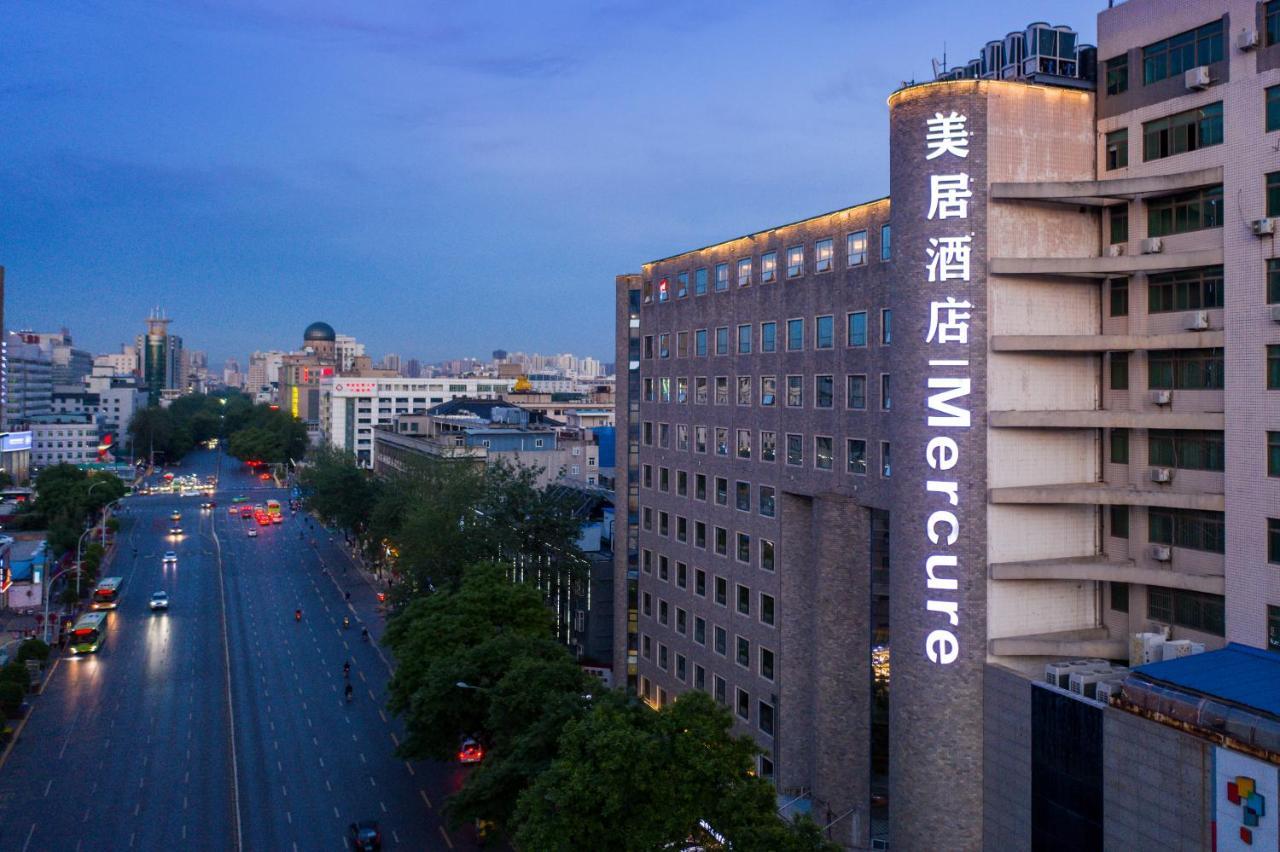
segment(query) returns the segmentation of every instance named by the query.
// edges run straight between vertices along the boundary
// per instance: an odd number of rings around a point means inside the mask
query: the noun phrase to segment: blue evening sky
[[[975,56],[983,43],[1036,20],[1072,25],[1092,44],[1101,0],[898,0],[529,2],[339,2],[335,0],[8,0],[0,60],[0,264],[6,267],[7,327],[70,328],[80,345],[103,352],[133,338],[151,305],[164,306],[189,348],[206,349],[213,365],[256,349],[295,347],[306,324],[320,318],[365,342],[375,357],[389,351],[426,360],[487,355],[496,348],[612,357],[614,274],[638,270],[641,262],[883,195],[887,192],[886,96],[906,79],[926,79],[945,42],[953,65]]]

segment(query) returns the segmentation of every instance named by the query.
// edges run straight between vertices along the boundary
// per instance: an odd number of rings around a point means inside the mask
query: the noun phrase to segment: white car
[[[254,527],[250,527],[247,531],[247,537],[258,537],[258,530]]]
[[[169,607],[169,597],[165,591],[157,591],[152,594],[149,605],[151,610],[167,610]]]
[[[163,563],[165,566],[177,564],[177,555],[175,551],[166,551],[163,556]]]

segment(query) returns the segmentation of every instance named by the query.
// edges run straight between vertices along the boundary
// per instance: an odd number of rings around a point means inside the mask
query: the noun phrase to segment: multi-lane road
[[[96,655],[58,662],[7,760],[0,767],[0,850],[111,850],[173,848],[251,850],[339,850],[345,848],[347,827],[354,820],[377,819],[386,849],[471,849],[476,845],[471,831],[449,832],[441,814],[443,799],[461,782],[461,767],[404,761],[393,755],[402,728],[385,710],[388,659],[376,643],[361,641],[361,624],[381,635],[374,594],[327,535],[300,513],[249,538],[247,530],[256,523],[227,514],[233,497],[287,502],[287,493],[253,478],[233,460],[223,457],[215,510],[200,511],[202,497],[136,496],[126,499],[116,556],[107,573],[125,578],[120,604],[112,614],[105,644]],[[216,452],[190,456],[178,473],[210,474],[218,465]],[[171,603],[167,614],[149,611],[150,594],[167,590]],[[184,537],[171,539],[169,514],[181,511]],[[352,699],[345,698],[343,661],[351,661]],[[177,566],[162,565],[163,552],[177,551]]]

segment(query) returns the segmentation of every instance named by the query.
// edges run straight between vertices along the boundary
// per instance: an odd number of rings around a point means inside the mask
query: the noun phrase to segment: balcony
[[[1027,504],[1050,505],[1072,504],[1105,506],[1110,505],[1141,506],[1225,512],[1225,496],[1220,493],[1184,493],[1165,488],[1140,489],[1127,485],[1113,485],[1106,483],[1063,483],[1028,486],[996,487],[988,490],[988,501],[993,504]]]
[[[1052,429],[1098,428],[1224,430],[1224,413],[1202,412],[1102,410],[1042,410],[1023,411],[1006,410],[988,412],[989,426],[1000,428],[1029,428]]]
[[[988,653],[997,656],[1042,656],[1064,658],[1084,658],[1127,659],[1129,654],[1128,644],[1125,639],[1111,639],[1107,627],[1093,627],[1074,630],[989,639]]]
[[[1084,281],[1142,273],[1147,274],[1203,266],[1223,264],[1223,249],[1215,248],[1189,251],[1142,254],[1105,255],[1081,257],[1044,257],[1034,258],[1012,257],[993,257],[988,262],[989,273],[996,275],[1045,276],[1064,278],[1078,278]]]
[[[1199,188],[1223,184],[1223,168],[1219,166],[1175,174],[1085,181],[1045,182],[997,182],[990,185],[991,200],[1055,203],[1077,206],[1105,206]]]
[[[1095,353],[1113,351],[1130,351],[1224,347],[1225,334],[1221,331],[1200,331],[1152,335],[992,335],[989,340],[992,352],[1018,352]]]
[[[1116,582],[1167,587],[1221,595],[1225,594],[1225,581],[1222,575],[1199,575],[1182,573],[1168,568],[1143,567],[1130,560],[1108,560],[1103,556],[1032,560],[989,564],[989,577],[993,580],[1046,580]]]

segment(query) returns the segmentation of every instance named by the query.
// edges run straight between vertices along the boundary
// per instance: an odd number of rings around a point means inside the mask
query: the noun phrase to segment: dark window
[[[831,349],[834,345],[834,318],[828,314],[824,316],[820,316],[815,319],[815,349]]]
[[[1150,275],[1148,279],[1148,313],[1157,313],[1223,307],[1223,266],[1210,266]]]
[[[775,517],[775,491],[774,487],[761,485],[759,488],[758,502],[759,512],[762,516],[771,517]]]
[[[865,475],[867,471],[866,441],[862,439],[847,439],[847,473],[859,475]]]
[[[889,374],[881,374],[881,409],[886,411],[891,410],[891,378]]]
[[[695,287],[694,291],[697,296],[705,295],[707,293],[708,277],[708,271],[705,267],[695,270]]]
[[[1143,161],[1151,161],[1219,144],[1223,142],[1223,102],[1215,103],[1143,123]]]
[[[761,323],[761,343],[760,347],[761,351],[771,353],[776,351],[776,338],[777,326],[776,322],[771,321]]]
[[[1280,564],[1280,519],[1272,518],[1267,519],[1267,544],[1268,562],[1275,564]]]
[[[1128,54],[1122,54],[1105,62],[1105,89],[1107,95],[1118,95],[1128,90]]]
[[[803,349],[804,333],[804,321],[801,319],[792,319],[786,321],[786,347],[788,351],[799,351]]]
[[[1110,451],[1109,458],[1112,463],[1128,465],[1129,461],[1129,434],[1127,429],[1115,428],[1110,430]]]
[[[1225,553],[1225,525],[1223,512],[1176,509],[1152,507],[1148,509],[1149,542],[1190,549],[1218,553]]]
[[[751,486],[749,482],[741,481],[735,482],[735,505],[738,510],[743,511],[750,511],[751,507]]]
[[[750,354],[752,345],[752,333],[753,329],[750,324],[746,324],[737,326],[737,348],[738,354]]]
[[[1150,84],[1171,77],[1175,77],[1194,67],[1211,64],[1223,60],[1224,56],[1223,20],[1219,19],[1202,26],[1154,43],[1143,48],[1143,84]]]
[[[725,578],[721,577],[715,577],[715,603],[722,606],[727,605],[727,582]]]
[[[880,249],[880,258],[882,262],[886,262],[890,260],[892,256],[891,237],[891,226],[886,224],[881,227],[880,238],[881,242]]]
[[[774,680],[774,655],[772,651],[766,648],[759,648],[759,672],[760,676],[770,681]]]
[[[1110,208],[1109,214],[1109,245],[1126,243],[1129,239],[1128,220],[1128,208],[1127,203]]]
[[[1129,612],[1129,586],[1127,583],[1115,582],[1110,582],[1110,607],[1112,610],[1125,613]]]
[[[1170,430],[1150,429],[1148,435],[1149,463],[1153,465],[1191,470],[1223,471],[1225,466],[1223,432],[1208,430]]]
[[[815,407],[820,408],[832,408],[834,403],[834,380],[832,375],[817,375],[815,378]]]
[[[1280,43],[1280,0],[1269,0],[1264,7],[1265,44],[1269,46]]]
[[[775,622],[775,605],[774,598],[770,595],[762,593],[760,596],[760,619],[764,624],[772,626]]]
[[[1266,347],[1267,355],[1267,388],[1273,390],[1280,390],[1280,345],[1269,345]]]
[[[1184,590],[1171,589],[1153,586],[1148,588],[1148,608],[1147,617],[1152,620],[1220,636],[1225,636],[1225,609],[1223,596]]]
[[[1118,130],[1107,133],[1105,137],[1106,169],[1113,170],[1127,167],[1128,157],[1128,132],[1126,127]]]
[[[741,719],[749,721],[750,715],[750,696],[745,690],[737,689],[736,713]]]
[[[1267,431],[1267,472],[1269,477],[1280,477],[1280,432],[1272,431]]]
[[[1267,608],[1267,646],[1269,651],[1280,651],[1280,606],[1273,606],[1269,605]]]
[[[760,700],[758,703],[758,725],[761,731],[767,735],[773,736],[774,731],[774,709],[772,705]]]
[[[1267,285],[1266,300],[1268,304],[1280,304],[1280,258],[1272,258],[1267,260]]]
[[[1108,286],[1109,290],[1110,317],[1128,316],[1128,278],[1123,278],[1110,279]]]
[[[750,588],[744,585],[737,585],[737,611],[742,614],[746,615],[750,615],[752,597]]]
[[[1112,506],[1109,508],[1110,526],[1110,533],[1113,537],[1124,538],[1129,538],[1129,527],[1130,511],[1128,506]]]
[[[866,408],[866,375],[848,375],[847,380],[847,391],[846,404],[849,409],[861,410]]]
[[[814,459],[816,468],[822,470],[833,470],[833,438],[825,436],[816,436],[814,440],[815,442],[815,448]]]
[[[1266,213],[1268,217],[1280,216],[1280,172],[1273,172],[1266,175]]]
[[[788,465],[799,466],[803,464],[803,436],[796,434],[788,434],[786,437],[786,445],[787,451],[786,462]]]
[[[719,327],[715,329],[715,355],[727,355],[729,351],[729,331],[727,327]]]
[[[1222,226],[1223,198],[1222,185],[1180,193],[1148,201],[1148,235],[1152,237],[1164,236]]]
[[[748,639],[739,635],[736,639],[736,662],[740,665],[746,667],[750,667],[751,663],[751,658],[750,643]]]
[[[1127,390],[1129,386],[1129,354],[1125,352],[1111,352],[1109,356],[1110,390]]]
[[[695,595],[706,597],[706,574],[704,570],[700,569],[695,569]]]
[[[1265,131],[1270,132],[1280,129],[1280,86],[1272,86],[1265,89]]]
[[[849,314],[847,318],[847,346],[867,346],[867,317],[866,312],[855,312]]]
[[[1153,389],[1173,389],[1198,390],[1223,388],[1223,350],[1219,348],[1204,349],[1154,350],[1148,354],[1149,387]]]
[[[708,354],[707,333],[707,329],[699,329],[695,331],[695,355],[699,357],[704,357]]]

